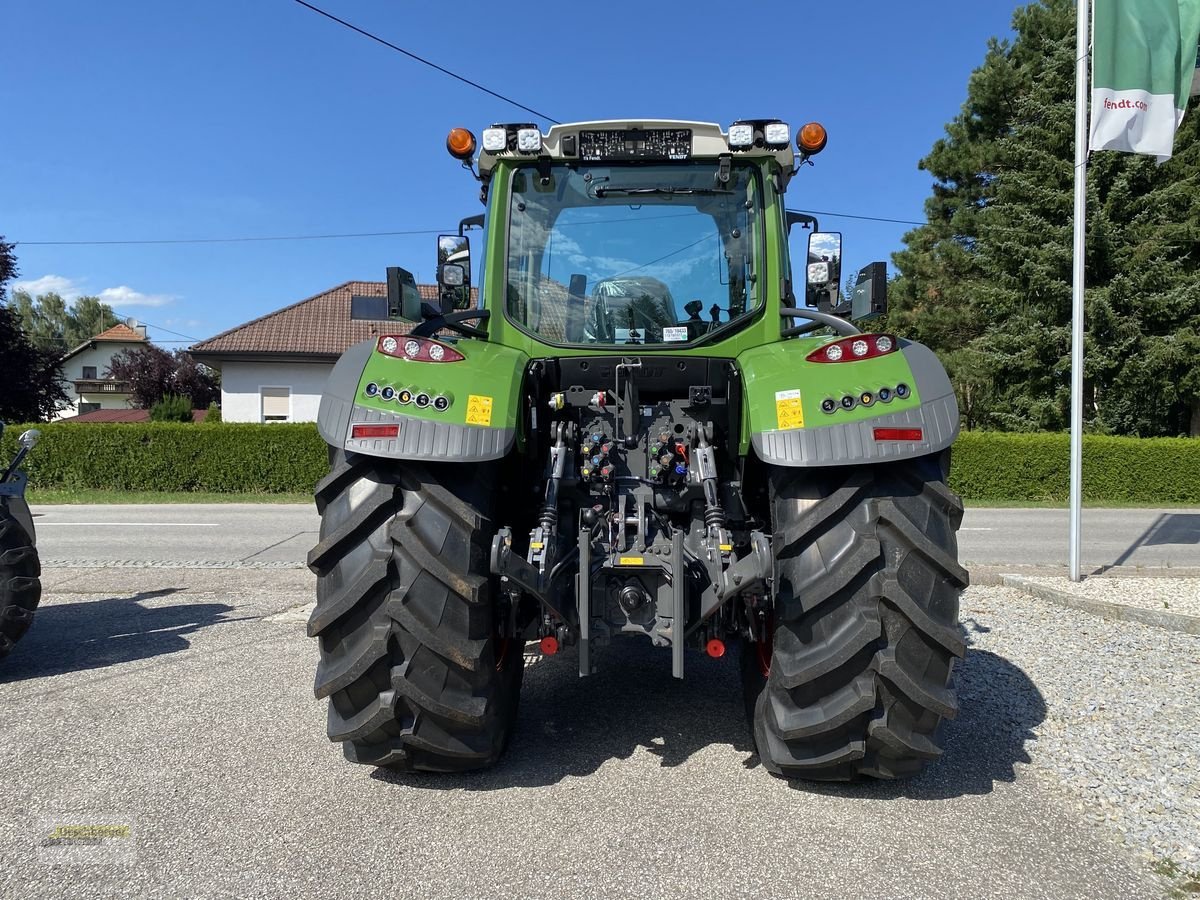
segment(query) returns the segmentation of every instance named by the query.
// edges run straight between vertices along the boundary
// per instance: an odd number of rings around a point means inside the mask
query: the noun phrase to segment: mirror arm
[[[458,227],[458,232],[459,236],[464,236],[466,229],[476,227],[481,229],[484,225],[485,217],[484,213],[468,217],[461,220]]]
[[[801,224],[806,230],[811,227],[812,232],[819,232],[820,228],[817,218],[809,214],[791,210],[785,210],[786,229],[789,234],[793,224]]]
[[[806,333],[822,326],[829,326],[837,333],[844,336],[851,336],[863,333],[857,327],[850,322],[835,315],[811,310],[786,307],[780,309],[780,315],[782,319],[802,318],[811,320],[813,324],[809,326],[797,326],[781,330],[781,336],[788,337]]]

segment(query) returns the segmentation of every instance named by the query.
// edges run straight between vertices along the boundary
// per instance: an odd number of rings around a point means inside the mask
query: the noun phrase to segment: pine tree
[[[963,111],[922,164],[938,179],[926,208],[930,223],[906,235],[907,249],[894,256],[901,275],[895,286],[891,325],[939,350],[956,387],[966,426],[1015,430],[1059,430],[1068,426],[1070,398],[1070,346],[1074,135],[1075,7],[1069,0],[1041,0],[1016,11],[1012,44],[992,42],[983,66],[972,75]],[[1088,176],[1085,419],[1092,428],[1116,433],[1144,435],[1200,434],[1200,277],[1197,241],[1200,236],[1200,110],[1192,108],[1178,137],[1176,158],[1161,167],[1148,157],[1106,152],[1091,156]]]
[[[57,410],[67,406],[68,399],[62,384],[57,355],[40,351],[22,329],[19,314],[6,303],[6,284],[18,275],[14,244],[6,243],[0,235],[0,421],[32,422],[50,418]]]
[[[1015,42],[990,40],[983,64],[969,78],[967,98],[959,115],[946,127],[946,134],[918,165],[935,177],[932,196],[926,201],[927,224],[905,235],[906,248],[893,256],[900,276],[892,286],[889,326],[938,350],[956,387],[966,427],[988,427],[995,385],[987,361],[972,343],[987,330],[988,323],[979,306],[976,289],[983,277],[978,258],[980,218],[994,199],[998,161],[997,145],[1008,133],[1017,104],[1044,69],[1045,57],[1037,35],[1052,28],[1056,20],[1074,19],[1070,0],[1052,0],[1018,10],[1014,17]]]

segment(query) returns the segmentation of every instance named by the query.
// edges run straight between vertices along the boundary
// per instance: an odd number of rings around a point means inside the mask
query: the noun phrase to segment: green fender
[[[391,458],[466,462],[499,459],[511,450],[516,440],[522,376],[528,359],[524,353],[492,343],[470,340],[443,343],[466,357],[455,362],[429,362],[389,356],[379,351],[376,338],[354,345],[342,355],[330,375],[323,392],[318,415],[318,429],[328,444],[356,453]],[[397,426],[395,435],[354,436],[355,425]]]
[[[805,357],[834,338],[783,341],[747,350],[737,357],[744,390],[742,453],[752,450],[767,464],[797,467],[861,464],[923,456],[950,446],[960,430],[956,397],[944,369],[932,351],[918,343],[898,339],[896,351],[875,358],[828,363],[811,362]],[[921,430],[921,440],[896,440],[893,433],[877,440],[876,428]],[[833,411],[822,408],[826,401],[833,401]],[[851,409],[844,405],[844,398],[852,398]]]

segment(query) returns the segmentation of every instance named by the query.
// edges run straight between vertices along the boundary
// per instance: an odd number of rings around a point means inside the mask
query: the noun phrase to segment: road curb
[[[1165,611],[1154,610],[1076,596],[1061,590],[1033,582],[1019,575],[1002,574],[999,579],[1003,585],[1021,590],[1029,595],[1064,607],[1076,609],[1111,619],[1136,622],[1187,634],[1200,635],[1200,617]]]
[[[306,565],[302,562],[270,560],[144,560],[76,559],[43,559],[41,563],[43,569],[101,569],[118,568],[161,569],[307,569]]]

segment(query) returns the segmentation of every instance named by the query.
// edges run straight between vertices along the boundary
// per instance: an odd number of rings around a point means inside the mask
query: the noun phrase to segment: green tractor
[[[21,466],[27,455],[37,442],[40,434],[35,428],[20,434],[17,453],[8,465],[0,464],[0,658],[7,656],[30,626],[41,596],[40,563],[36,544],[33,517],[24,495],[27,477]],[[4,431],[4,423],[0,421],[0,436]]]
[[[931,350],[888,333],[863,333],[852,324],[886,311],[886,269],[880,262],[863,269],[843,302],[840,235],[821,233],[814,217],[784,209],[792,177],[826,145],[825,130],[813,122],[795,135],[779,120],[738,121],[732,125],[640,120],[557,125],[544,134],[533,125],[511,124],[449,134],[446,148],[479,180],[486,211],[438,240],[438,298],[422,298],[411,273],[389,268],[386,297],[354,299],[360,316],[406,322],[346,351],[331,373],[319,411],[319,430],[330,447],[331,473],[315,489],[322,531],[308,562],[318,576],[317,602],[307,629],[321,644],[315,694],[328,700],[328,733],[351,761],[406,770],[453,772],[491,766],[503,753],[516,720],[525,647],[534,641],[547,656],[572,648],[581,677],[596,672],[612,639],[635,635],[661,649],[679,679],[699,653],[719,659],[738,649],[749,723],[765,769],[788,778],[835,780],[910,777],[940,755],[941,724],[957,710],[951,670],[965,649],[957,614],[967,574],[956,559],[962,504],[945,483],[959,416],[949,379]],[[794,268],[788,239],[809,232],[805,266]],[[484,228],[475,288],[467,229]]]

